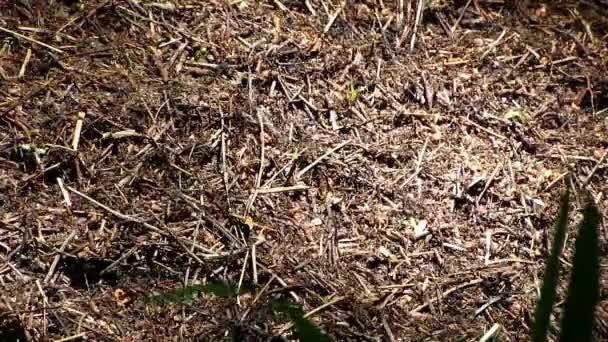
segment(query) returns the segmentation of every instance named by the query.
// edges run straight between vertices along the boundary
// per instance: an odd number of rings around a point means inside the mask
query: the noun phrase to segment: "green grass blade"
[[[288,302],[282,301],[277,301],[274,306],[275,311],[284,313],[288,315],[293,324],[295,334],[301,342],[332,342],[331,338],[323,333],[318,326],[308,319],[304,317],[304,314],[300,308]]]
[[[144,302],[148,304],[154,304],[159,305],[177,303],[187,303],[191,302],[202,293],[212,294],[219,297],[233,297],[237,295],[237,290],[233,285],[220,281],[215,281],[204,284],[200,284],[187,286],[179,289],[169,291],[156,295],[149,296],[144,299]]]
[[[576,241],[572,272],[565,307],[565,312],[563,316],[559,341],[569,341],[586,342],[592,340],[592,335],[595,307],[599,299],[599,261],[598,228],[601,214],[590,199],[583,211],[583,218],[579,230],[579,235]]]
[[[567,187],[566,193],[563,195],[555,225],[555,234],[551,253],[547,260],[540,298],[535,310],[533,330],[533,342],[543,342],[547,341],[547,333],[550,321],[551,314],[554,303],[559,274],[559,260],[564,244],[567,227],[570,191]]]

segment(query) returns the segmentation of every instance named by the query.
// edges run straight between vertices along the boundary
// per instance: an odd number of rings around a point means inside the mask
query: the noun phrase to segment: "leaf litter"
[[[98,1],[0,1],[0,288],[0,320],[20,339],[167,340],[264,340],[278,332],[286,334],[284,317],[272,313],[263,301],[286,297],[302,306],[307,316],[336,340],[475,340],[496,333],[503,340],[527,340],[544,259],[549,253],[551,224],[566,179],[589,190],[603,215],[606,211],[608,80],[608,26],[602,1],[531,2],[525,7],[509,1],[287,1]],[[187,293],[189,302],[154,308],[134,304],[136,299],[220,280],[242,289],[236,299]],[[607,338],[607,301],[599,304],[596,333]],[[573,239],[567,238],[562,267],[571,265]],[[600,243],[604,251],[607,232],[601,231]]]

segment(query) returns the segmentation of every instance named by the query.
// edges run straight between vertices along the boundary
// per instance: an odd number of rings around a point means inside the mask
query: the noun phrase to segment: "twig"
[[[480,125],[468,118],[465,118],[466,122],[485,132],[498,138],[505,140],[507,140],[508,139],[504,136],[494,132]]]
[[[74,340],[84,338],[86,341],[86,332],[83,332],[70,336],[55,340],[52,342],[66,342]]]
[[[261,269],[262,269],[267,272],[274,277],[281,286],[285,288],[289,288],[286,282],[274,272],[267,267],[260,263],[259,265]],[[290,296],[294,299],[295,302],[300,302],[300,298],[293,291],[289,291]]]
[[[60,260],[61,256],[61,255],[65,250],[69,242],[72,238],[76,236],[77,232],[76,230],[73,230],[63,242],[59,249],[57,254],[54,258],[48,272],[43,281],[45,283],[47,283],[50,279],[54,272],[56,267]]]
[[[415,314],[421,311],[430,305],[435,303],[456,291],[467,287],[481,283],[484,279],[475,279],[470,281],[451,288],[447,290],[440,295],[433,298],[413,309],[409,314]]]
[[[76,150],[77,152],[82,128],[83,124],[83,121],[85,117],[85,112],[79,112],[77,115],[77,119],[75,129],[73,133],[72,148],[75,152]]]
[[[557,178],[552,181],[545,187],[544,192],[545,192],[551,189],[555,184],[561,180],[567,175],[571,172],[567,171],[558,176]]]
[[[18,78],[22,78],[24,76],[27,66],[29,63],[31,56],[32,51],[31,48],[28,48],[26,54],[26,55],[20,69],[18,76]]]
[[[409,32],[409,27],[410,29],[409,23],[411,15],[411,3],[413,2],[408,0],[407,2],[405,11],[407,15],[407,19],[406,23],[403,24],[403,29],[400,35],[396,38],[395,43],[395,48],[399,48],[400,47],[402,43],[406,38]]]
[[[253,244],[251,247],[251,260],[252,264],[253,284],[256,285],[257,285],[258,281],[257,264],[257,259],[256,244]]]
[[[307,8],[311,14],[312,16],[316,16],[316,12],[312,6],[310,2],[310,0],[305,0],[305,4]]]
[[[492,232],[491,230],[487,230],[486,233],[486,240],[485,249],[484,264],[487,266],[490,260],[492,249]]]
[[[178,190],[172,191],[165,191],[168,193],[179,197],[184,200],[186,204],[197,211],[203,219],[209,223],[215,228],[222,232],[227,239],[234,243],[238,246],[243,247],[243,242],[240,240],[233,234],[224,227],[224,226],[214,219],[208,216],[204,213],[203,209],[196,204],[196,200],[184,194]]]
[[[479,342],[484,342],[488,341],[494,337],[498,332],[501,326],[497,323],[495,323],[490,329],[490,330],[480,338]]]
[[[261,188],[257,189],[258,194],[265,194],[276,193],[294,191],[304,191],[310,189],[310,186],[309,186],[302,184],[298,184],[300,185],[286,186],[282,187],[266,188]]]
[[[67,188],[74,193],[79,196],[87,200],[93,204],[101,208],[115,216],[121,219],[132,222],[139,223],[145,223],[138,219],[125,214],[119,212],[107,206],[85,194],[69,186]],[[160,229],[153,226],[152,230],[158,233],[166,236],[167,233]]]
[[[0,119],[1,119],[20,105],[31,99],[31,98],[35,96],[39,93],[46,89],[46,88],[53,80],[54,79],[50,79],[45,82],[39,86],[29,92],[29,93],[14,101],[5,109],[1,112],[0,113]]]
[[[337,303],[347,298],[343,296],[339,296],[324,304],[323,304],[316,308],[303,315],[303,318],[308,318],[316,313],[321,311],[326,308],[336,304]],[[276,335],[281,335],[283,334],[288,330],[293,327],[294,323],[289,323],[278,331]]]
[[[426,149],[428,145],[429,137],[427,137],[420,152],[419,151],[418,158],[416,164],[415,170],[410,177],[408,177],[404,183],[400,185],[400,189],[406,186],[409,182],[421,172],[421,166],[423,159],[424,161],[424,156]],[[403,177],[398,177],[396,181],[393,183],[396,183]]]
[[[335,152],[347,145],[351,143],[350,139],[338,145],[332,149],[328,151],[323,155],[314,161],[296,174],[296,179],[300,178],[307,172],[314,167],[324,159]]]
[[[504,37],[507,31],[507,29],[504,29],[496,40],[490,44],[490,45],[482,55],[480,58],[480,60],[484,60],[487,55],[496,47],[498,46],[501,41]]]
[[[473,0],[468,0],[463,9],[463,10],[456,21],[450,29],[451,33],[454,33],[459,24],[463,17],[466,11],[470,5],[472,1]]]
[[[394,336],[387,321],[386,316],[383,316],[382,319],[382,323],[385,330],[388,338],[390,342],[394,342],[396,341]]]
[[[64,202],[67,208],[70,208],[71,206],[71,201],[69,195],[69,194],[65,188],[65,187],[61,178],[57,176],[56,180],[61,192],[64,199]]]
[[[340,13],[343,9],[346,4],[347,3],[343,1],[340,5],[340,6],[329,19],[329,20],[325,27],[324,28],[323,33],[327,33],[331,28],[331,27]]]
[[[483,304],[480,308],[476,310],[474,316],[477,316],[484,311],[493,304],[501,300],[503,298],[499,296],[497,297],[491,298],[487,303]]]
[[[248,249],[243,260],[243,263],[242,268],[240,274],[239,281],[237,287],[237,295],[241,292],[240,291],[243,281],[245,272],[246,271],[247,261],[249,257],[249,251]],[[238,303],[240,306],[240,296],[237,296],[237,305]]]
[[[223,179],[226,195],[226,197],[228,204],[229,209],[231,206],[229,192],[229,184],[227,171],[226,158],[226,141],[225,137],[226,133],[224,114],[223,111],[220,111],[221,125],[221,143],[222,163],[222,167]]]
[[[420,0],[418,1],[417,10],[414,26],[410,43],[410,52],[414,51],[415,42],[416,40],[418,27],[421,21],[422,21],[423,9],[425,2],[424,0]]]
[[[40,45],[60,54],[62,54],[64,51],[60,49],[47,44],[19,33],[0,26],[0,30],[13,35],[17,37],[28,41],[32,43]]]
[[[105,268],[98,274],[102,275],[108,273],[109,271],[113,269],[121,262],[127,258],[134,253],[137,249],[137,247],[132,247],[132,248],[122,255],[120,257]]]
[[[276,7],[280,7],[278,8],[283,11],[287,11],[288,9],[281,1],[277,0],[273,0],[273,2],[278,6]]]
[[[605,160],[608,154],[608,148],[604,153],[586,178],[581,185],[581,188],[583,188],[587,186],[590,182],[593,176],[597,171],[601,165]]]
[[[479,195],[476,201],[476,205],[479,205],[479,203],[483,197],[487,190],[490,186],[499,170],[502,166],[502,163],[499,163],[495,168],[487,181],[483,189]]]
[[[142,225],[146,228],[163,236],[170,238],[178,243],[183,250],[200,264],[205,265],[206,263],[183,244],[188,241],[191,245],[193,243],[188,240],[183,240],[174,235],[171,231],[161,229],[155,226],[143,221],[128,215],[119,212],[103,204],[71,187],[68,186],[68,189],[76,194],[81,197],[87,200],[93,204],[103,209],[117,217],[128,221],[138,223]],[[235,237],[235,241],[240,245],[240,240],[239,242]]]
[[[258,109],[256,112],[259,123],[260,129],[260,165],[258,173],[256,179],[255,188],[253,193],[246,207],[245,211],[246,215],[249,211],[258,194],[258,189],[260,188],[261,180],[263,172],[265,160],[265,154],[264,131],[264,127],[263,118],[260,110]]]
[[[257,176],[256,177],[255,187],[253,192],[248,201],[245,208],[245,215],[246,217],[257,196],[257,190],[260,186],[265,160],[265,154],[264,131],[264,124],[260,109],[258,107],[256,110],[256,115],[259,123],[260,129],[259,137],[260,141],[260,164]],[[248,77],[248,93],[249,111],[251,115],[254,107],[253,92],[252,79],[251,70],[249,70]]]

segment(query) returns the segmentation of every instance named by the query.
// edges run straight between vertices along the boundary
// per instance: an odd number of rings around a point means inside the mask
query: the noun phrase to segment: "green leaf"
[[[568,187],[562,198],[559,211],[555,225],[555,234],[551,254],[547,260],[540,298],[535,310],[532,341],[537,342],[543,342],[547,341],[547,333],[550,321],[551,314],[554,303],[559,274],[559,258],[563,248],[567,226],[570,192]]]
[[[600,218],[600,214],[592,200],[588,198],[588,202],[583,211],[583,219],[579,228],[579,234],[575,244],[575,252],[571,277],[565,307],[565,312],[562,318],[560,341],[572,341],[583,342],[592,341],[592,335],[595,307],[599,299],[599,262],[598,229]]]
[[[288,315],[294,326],[294,332],[301,342],[330,342],[332,341],[330,337],[322,333],[319,327],[315,325],[312,321],[304,317],[304,314],[301,308],[286,301],[277,301],[274,306],[274,310]]]
[[[161,305],[175,303],[190,303],[202,293],[212,294],[219,297],[233,297],[237,295],[237,290],[233,285],[220,281],[215,281],[204,284],[199,284],[187,286],[186,287],[166,292],[161,294],[149,296],[144,299],[145,303],[150,304]]]

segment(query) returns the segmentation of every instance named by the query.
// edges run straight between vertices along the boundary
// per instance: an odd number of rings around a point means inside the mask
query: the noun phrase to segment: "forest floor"
[[[288,318],[269,307],[269,300],[284,297],[299,304],[312,320],[337,341],[476,341],[489,332],[504,341],[527,341],[559,198],[567,187],[588,189],[605,216],[608,206],[608,17],[601,2],[530,2],[527,8],[507,0],[443,1],[223,0],[154,2],[130,0],[0,1],[0,340],[187,341],[262,341],[279,334],[290,337]],[[146,296],[219,279],[242,289],[237,298],[204,294],[188,302],[156,306],[140,301]],[[607,338],[608,290],[604,285],[596,332]],[[573,238],[568,239],[561,265],[568,272]],[[601,253],[608,253],[606,228],[601,226]],[[580,209],[582,198],[574,197],[573,213]]]

